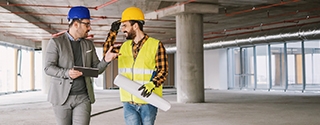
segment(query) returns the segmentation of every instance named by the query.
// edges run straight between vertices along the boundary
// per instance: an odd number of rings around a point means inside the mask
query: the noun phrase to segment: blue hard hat
[[[91,19],[89,9],[87,7],[81,6],[77,6],[73,7],[69,10],[67,19],[69,20],[72,19]]]

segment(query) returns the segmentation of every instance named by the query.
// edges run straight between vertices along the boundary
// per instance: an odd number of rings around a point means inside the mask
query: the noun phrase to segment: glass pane
[[[103,74],[106,74],[104,73],[100,74],[97,78],[92,78],[94,79],[93,82],[94,83],[93,86],[94,84],[94,89],[101,89],[99,90],[103,89]],[[96,49],[97,55],[100,60],[103,58],[103,48],[101,47],[97,47]]]
[[[257,66],[257,89],[268,89],[270,88],[269,79],[269,63],[268,58],[269,60],[268,51],[268,45],[262,45],[260,46],[256,46],[256,54],[257,58],[256,60],[257,64],[256,68]]]
[[[31,72],[30,57],[30,52],[27,50],[21,50],[21,51],[20,55],[18,51],[18,64],[17,62],[18,68],[18,91],[26,90],[30,90],[31,88],[30,77],[31,79],[31,74],[30,70]],[[19,62],[20,61],[22,62]]]
[[[228,89],[233,89],[234,87],[234,73],[235,75],[234,70],[234,66],[233,68],[234,64],[233,66],[234,62],[234,50],[233,48],[229,48],[228,51],[228,57],[227,55],[228,61],[228,68],[227,66],[228,70]]]
[[[287,46],[288,67],[288,90],[302,90],[303,88],[303,76],[302,55],[301,46],[301,42],[294,42],[292,43],[288,43]]]
[[[44,71],[42,65],[42,51],[36,51],[34,52],[35,54],[35,62],[34,60],[35,64],[35,89],[40,90],[42,87],[42,73],[44,73]],[[45,73],[44,75],[46,75]]]
[[[320,90],[320,64],[320,44],[318,40],[315,40],[311,41],[307,41],[304,43],[305,47],[305,56],[306,80],[306,86],[305,90]]]
[[[3,93],[7,91],[6,76],[6,70],[4,66],[6,65],[4,64],[5,65],[0,65],[0,93]],[[5,47],[0,45],[0,62],[4,63],[7,61],[3,60],[6,58],[4,58],[6,53],[5,52],[6,48]]]
[[[230,80],[229,88],[234,89],[252,89],[255,87],[254,74],[254,66],[253,47],[249,47],[251,48],[235,48],[229,49],[228,53],[229,59],[229,76],[232,76]]]
[[[241,70],[242,74],[242,86],[243,84],[242,88],[250,88],[248,89],[254,88],[254,60],[253,47],[249,47],[251,48],[242,48],[242,72]]]
[[[13,71],[14,67],[14,49],[10,47],[8,47],[0,46],[0,63],[1,61],[2,65],[0,65],[0,91],[1,93],[6,92],[13,92],[15,91],[14,78],[15,75]]]
[[[234,89],[240,89],[242,87],[241,76],[242,75],[241,72],[241,57],[240,48],[234,48],[233,51],[233,61],[232,65],[233,64],[232,66],[234,71],[233,73],[234,77],[233,81],[234,79]]]
[[[286,75],[285,65],[286,67],[285,61],[284,48],[284,44],[273,44],[275,45],[271,45],[270,49],[271,53],[271,75],[272,85],[271,89],[281,89],[279,90],[285,89],[286,85],[286,78],[285,73]]]

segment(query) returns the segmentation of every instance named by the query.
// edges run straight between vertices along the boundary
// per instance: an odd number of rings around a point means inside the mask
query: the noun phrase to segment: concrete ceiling
[[[173,7],[191,4],[197,4],[214,5],[219,8],[219,12],[204,14],[204,42],[209,43],[224,40],[229,40],[252,37],[261,36],[306,30],[314,30],[319,28],[320,24],[320,0],[49,0],[0,0],[0,12],[1,16],[0,23],[0,41],[17,44],[34,48],[41,48],[41,41],[48,40],[53,36],[64,32],[68,29],[68,24],[66,19],[69,7],[81,5],[86,6],[90,9],[92,18],[92,30],[88,33],[93,35],[93,40],[97,46],[102,45],[110,28],[111,23],[116,20],[120,19],[122,11],[129,6],[135,6],[139,7],[144,11],[146,15],[166,10]],[[174,46],[176,41],[175,20],[175,16],[167,16],[156,19],[146,19],[144,31],[151,36],[159,39],[167,46]],[[121,42],[125,40],[124,34],[119,33],[116,41]],[[209,8],[192,8],[194,10],[211,9]]]

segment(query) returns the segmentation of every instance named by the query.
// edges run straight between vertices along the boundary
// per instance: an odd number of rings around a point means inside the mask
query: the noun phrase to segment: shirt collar
[[[143,38],[139,41],[138,42],[137,44],[140,45],[146,41],[149,37],[146,33]],[[132,39],[132,45],[135,45],[135,43]]]
[[[67,34],[68,37],[70,41],[80,41],[81,39],[76,40],[70,35],[68,31],[64,33]]]

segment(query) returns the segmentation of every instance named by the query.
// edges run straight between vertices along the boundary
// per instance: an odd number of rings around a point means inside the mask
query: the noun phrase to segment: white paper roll
[[[141,95],[142,90],[138,91],[138,88],[141,87],[141,84],[138,83],[127,78],[120,74],[118,75],[117,75],[114,81],[114,84],[118,86],[141,99],[164,111],[166,111],[170,109],[171,108],[171,104],[166,100],[158,96],[157,94],[153,93],[147,98],[142,96]]]

